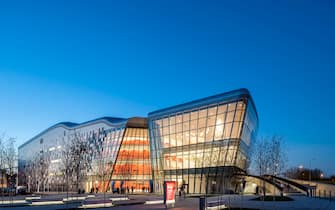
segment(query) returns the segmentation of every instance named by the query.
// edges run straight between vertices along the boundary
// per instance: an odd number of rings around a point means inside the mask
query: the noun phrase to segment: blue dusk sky
[[[126,1],[70,1],[66,0],[20,1],[0,1],[0,131],[17,138],[17,145],[21,144],[45,129],[61,121],[82,122],[104,116],[126,117],[147,116],[148,112],[204,97],[244,87],[249,89],[254,99],[259,115],[259,136],[266,136],[275,134],[283,136],[288,154],[288,166],[320,167],[327,175],[335,174],[334,154],[335,84],[335,1],[296,0],[278,1]]]

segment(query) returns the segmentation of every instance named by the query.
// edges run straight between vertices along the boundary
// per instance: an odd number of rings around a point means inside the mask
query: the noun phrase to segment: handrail
[[[295,187],[296,188],[297,188],[302,191],[304,191],[307,195],[309,194],[308,189],[309,188],[305,186],[293,181],[286,179],[285,178],[271,175],[265,175],[265,177],[271,177],[271,178],[279,180]]]

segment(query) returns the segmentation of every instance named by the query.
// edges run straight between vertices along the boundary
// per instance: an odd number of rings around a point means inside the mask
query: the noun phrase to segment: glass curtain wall
[[[117,157],[116,164],[113,171],[112,180],[112,185],[113,191],[129,192],[151,192],[152,168],[151,170],[150,151],[148,129],[146,128],[127,128]]]
[[[86,190],[93,191],[97,191],[102,192],[110,190],[109,185],[111,177],[112,170],[119,150],[124,133],[125,129],[124,127],[114,128],[106,131],[96,132],[98,133],[90,132],[87,137],[90,142],[90,149],[92,157],[92,170],[90,170],[88,176],[88,180],[86,184]]]
[[[246,156],[248,145],[244,147],[244,151],[239,148],[240,141],[243,123],[246,111],[246,103],[243,99],[234,102],[210,105],[193,110],[186,110],[181,113],[172,114],[151,121],[152,151],[153,168],[156,191],[162,191],[162,182],[165,180],[176,180],[180,188],[184,184],[188,193],[202,193],[221,192],[225,189],[219,189],[219,185],[222,186],[222,178],[229,168],[234,167],[245,169]]]

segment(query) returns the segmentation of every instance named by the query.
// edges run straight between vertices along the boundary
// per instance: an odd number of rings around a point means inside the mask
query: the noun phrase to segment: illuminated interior
[[[179,188],[183,185],[188,193],[223,193],[229,191],[233,191],[238,180],[233,180],[232,174],[241,173],[246,169],[250,144],[255,135],[257,128],[257,117],[253,106],[247,98],[237,96],[235,100],[225,101],[223,100],[194,107],[192,103],[178,109],[173,107],[170,109],[173,111],[163,110],[161,114],[159,111],[149,118],[151,134],[153,170],[155,191],[162,191],[163,181],[168,180],[176,181]]]
[[[152,179],[151,173],[150,150],[149,142],[148,129],[146,128],[127,128],[119,151],[113,171],[112,176],[112,190],[115,191],[118,187],[120,191],[121,190],[126,190],[130,192],[151,192],[150,180]]]
[[[31,186],[27,189],[35,191],[39,182],[38,177],[33,173],[35,157],[45,154],[50,158],[46,188],[51,191],[63,191],[67,189],[74,190],[76,186],[71,176],[68,182],[64,175],[64,151],[66,151],[66,142],[74,133],[78,132],[81,140],[89,143],[89,150],[90,167],[86,169],[81,188],[88,192],[101,192],[110,191],[122,193],[130,192],[148,192],[163,193],[163,181],[176,181],[179,187],[184,186],[187,193],[219,193],[236,192],[236,187],[241,181],[233,175],[244,173],[246,169],[251,145],[256,136],[258,125],[258,118],[255,106],[247,89],[240,89],[152,112],[148,114],[148,118],[136,117],[126,119],[120,118],[105,117],[79,124],[73,123],[59,123],[38,135],[19,147],[19,185]]]

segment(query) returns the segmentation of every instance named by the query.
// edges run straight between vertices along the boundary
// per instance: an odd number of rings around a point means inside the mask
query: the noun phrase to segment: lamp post
[[[28,191],[30,194],[31,190],[30,192],[31,188],[30,190],[31,182],[31,176],[29,174],[28,179]]]

